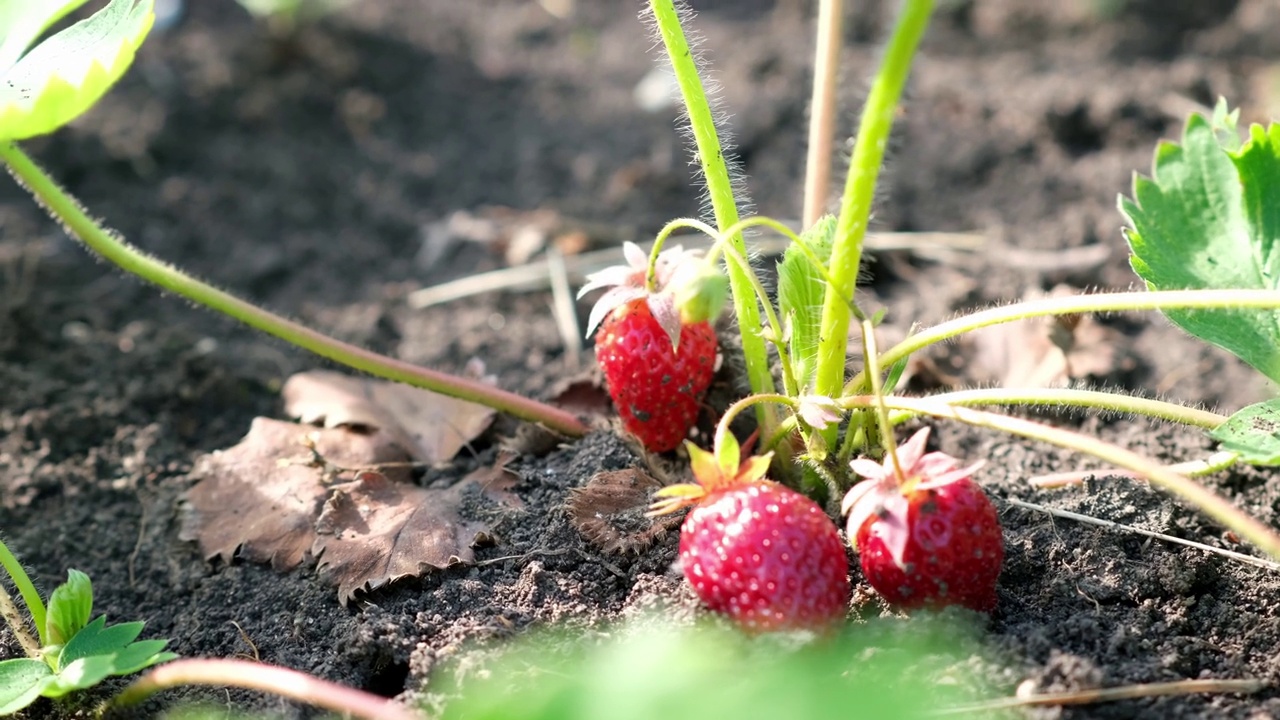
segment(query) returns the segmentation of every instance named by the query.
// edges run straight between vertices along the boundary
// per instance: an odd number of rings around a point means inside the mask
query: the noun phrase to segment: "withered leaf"
[[[653,491],[663,486],[658,480],[635,468],[614,471],[602,471],[592,476],[586,486],[574,490],[566,506],[575,528],[590,542],[608,553],[624,554],[631,553],[639,554],[679,523],[679,516],[666,516],[651,518],[646,515]]]
[[[192,475],[199,480],[186,494],[186,512],[180,537],[197,542],[205,558],[231,561],[239,548],[241,557],[280,569],[294,568],[309,556],[315,540],[315,523],[333,481],[349,481],[355,473],[334,469],[409,462],[409,455],[384,433],[358,433],[346,428],[328,429],[257,417],[242,442],[228,449],[201,456]],[[327,465],[322,468],[313,464],[318,454]],[[407,479],[407,470],[387,471]]]
[[[1046,318],[1035,318],[988,327],[968,334],[964,341],[972,343],[972,359],[966,368],[969,381],[981,384],[990,383],[1012,388],[1063,387],[1077,379],[1108,374],[1118,368],[1118,334],[1114,329],[1101,325],[1090,314]],[[1075,294],[1073,289],[1059,285],[1047,296],[1054,297]],[[1024,299],[1031,300],[1046,296],[1041,293],[1029,293]]]
[[[493,421],[494,411],[484,406],[401,384],[348,376],[333,371],[312,371],[292,375],[282,390],[286,411],[306,423],[322,424],[328,428],[346,426],[381,430],[399,442],[420,462],[434,464],[449,460],[464,446],[485,431]]]
[[[474,561],[474,546],[490,537],[486,523],[462,519],[460,512],[467,490],[478,486],[481,493],[499,502],[510,504],[514,497],[507,491],[516,481],[514,474],[504,468],[505,460],[500,460],[496,466],[477,470],[450,487],[442,489],[424,488],[409,484],[391,482],[379,473],[363,473],[353,482],[334,489],[317,522],[313,554],[319,558],[319,569],[338,586],[339,601],[345,606],[359,589],[374,589],[404,577],[419,575],[427,569],[437,569]]]

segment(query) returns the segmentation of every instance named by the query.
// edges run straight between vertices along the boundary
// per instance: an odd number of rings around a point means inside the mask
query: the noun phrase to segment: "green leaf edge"
[[[120,45],[109,65],[105,66],[95,60],[88,60],[91,64],[78,86],[58,75],[68,67],[54,68],[31,84],[42,89],[13,86],[11,79],[15,71],[21,70],[31,53],[6,70],[0,82],[9,86],[0,85],[0,141],[21,140],[53,132],[90,109],[129,68],[154,23],[154,0],[113,0],[90,18],[47,39],[46,43],[114,9],[118,10],[117,4],[132,4],[129,19],[121,21],[132,28],[132,33],[118,39]]]

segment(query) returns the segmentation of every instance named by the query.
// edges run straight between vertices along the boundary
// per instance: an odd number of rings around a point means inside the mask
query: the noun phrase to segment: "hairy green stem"
[[[933,0],[905,0],[904,4],[862,114],[845,186],[835,232],[829,271],[833,284],[825,295],[822,315],[815,384],[817,394],[835,398],[843,385],[850,320],[854,309],[848,299],[854,298],[865,236],[875,188],[899,101],[915,51],[928,23],[933,7]],[[834,440],[834,430],[828,440]]]
[[[727,165],[710,108],[694,56],[685,36],[673,0],[650,0],[650,5],[680,88],[694,138],[699,161],[718,228],[722,231],[738,223],[738,211]],[[756,394],[773,392],[774,386],[764,339],[761,334],[760,313],[754,298],[750,281],[743,270],[730,263],[727,268],[738,322],[748,379],[752,392]],[[757,408],[757,419],[766,436],[777,423],[771,407],[762,405]],[[732,236],[733,247],[745,258],[749,256],[744,239],[740,233]]]
[[[879,399],[874,408],[875,421],[880,435],[879,441],[893,465],[899,486],[905,484],[907,479],[899,462],[888,409],[884,401],[885,395],[881,381],[880,368],[878,361],[878,351],[872,322],[868,319],[861,319],[861,331],[866,371],[870,380],[872,396]],[[853,435],[853,427],[846,429],[848,435]]]
[[[169,688],[190,685],[235,687],[272,693],[346,716],[358,717],[367,720],[423,720],[423,716],[388,699],[311,676],[291,669],[244,660],[213,658],[196,658],[173,661],[156,667],[129,685],[108,703],[108,708],[122,708],[138,704],[158,692]]]
[[[871,409],[880,401],[890,408],[954,420],[1041,441],[1094,456],[1108,463],[1130,470],[1191,503],[1207,515],[1251,542],[1274,559],[1280,559],[1280,536],[1264,524],[1242,512],[1216,493],[1167,468],[1128,450],[1076,432],[999,414],[943,404],[935,401],[892,396],[881,399],[868,395],[841,399],[845,407]]]
[[[1209,411],[1162,401],[1109,392],[1059,388],[984,388],[963,390],[927,396],[919,399],[950,405],[971,406],[994,405],[1013,406],[1074,407],[1137,415],[1209,429],[1215,428],[1227,420],[1227,416]],[[900,412],[891,415],[891,421],[895,426],[914,417],[914,413]]]
[[[9,627],[16,639],[28,658],[42,660],[41,645],[28,626],[29,614],[24,615],[13,601],[7,590],[0,582],[0,616]]]
[[[99,255],[128,272],[161,287],[316,354],[366,373],[484,405],[522,419],[541,423],[554,430],[570,436],[583,436],[589,429],[573,415],[560,409],[472,380],[434,371],[381,355],[335,339],[262,309],[202,282],[150,256],[107,231],[89,217],[76,201],[64,191],[14,143],[1,143],[0,156],[13,176],[69,233]]]
[[[39,594],[26,571],[4,542],[0,540],[0,564],[10,576],[25,604],[36,628],[41,646],[48,645],[46,630],[46,607]]]
[[[1170,309],[1248,309],[1271,310],[1280,309],[1280,291],[1227,289],[1223,290],[1188,290],[1105,293],[1049,298],[990,308],[935,325],[911,336],[884,352],[880,359],[882,366],[889,366],[928,346],[985,327],[1036,317],[1088,313],[1142,311]],[[848,395],[858,394],[867,391],[865,372],[860,372],[851,379],[841,394]]]

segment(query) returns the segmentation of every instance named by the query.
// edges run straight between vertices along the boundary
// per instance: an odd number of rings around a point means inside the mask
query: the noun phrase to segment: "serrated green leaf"
[[[1163,142],[1157,150],[1153,178],[1134,178],[1134,200],[1121,197],[1120,208],[1132,226],[1125,233],[1131,249],[1131,267],[1153,289],[1277,289],[1280,285],[1280,253],[1276,252],[1280,183],[1273,182],[1280,172],[1279,135],[1257,131],[1235,157],[1222,148],[1210,123],[1196,114],[1188,120],[1180,146]],[[1169,310],[1164,313],[1185,331],[1235,354],[1274,381],[1280,381],[1280,315],[1270,311],[1230,310]]]
[[[70,568],[68,572],[68,580],[54,590],[49,599],[46,617],[46,631],[49,644],[64,644],[88,624],[92,612],[93,602],[93,593],[90,578],[84,573]]]
[[[144,622],[129,622],[105,627],[105,616],[99,616],[68,641],[59,655],[57,667],[62,668],[79,659],[95,656],[114,655],[122,650],[137,638],[143,628]]]
[[[1228,151],[1235,151],[1239,149],[1242,143],[1238,130],[1239,107],[1231,111],[1225,99],[1220,97],[1214,108],[1210,123],[1215,132],[1216,137],[1220,145]]]
[[[52,132],[89,109],[128,68],[154,21],[154,0],[112,0],[109,4],[89,18],[67,28],[43,41],[0,76],[0,140],[17,140]]]
[[[110,675],[127,675],[154,664],[172,659],[177,655],[162,652],[168,641],[159,639],[134,642],[143,629],[143,622],[131,622],[106,626],[104,616],[99,616],[68,641],[58,656],[56,665],[58,681],[49,690],[60,694],[93,685]]]
[[[116,655],[113,666],[113,675],[128,675],[161,662],[165,662],[176,658],[178,654],[162,651],[169,641],[160,639],[135,642],[129,645]]]
[[[822,309],[826,285],[823,275],[802,249],[793,245],[788,247],[778,265],[778,300],[782,321],[789,324],[788,343],[789,354],[800,392],[806,391],[815,372]],[[823,217],[811,228],[800,236],[817,260],[825,264],[829,263],[837,218],[829,215]]]
[[[43,696],[53,698],[61,697],[75,691],[93,687],[112,674],[113,665],[115,657],[112,653],[107,655],[95,655],[77,659],[61,667],[42,691]]]
[[[18,712],[32,703],[52,680],[52,671],[47,665],[38,660],[27,658],[19,658],[0,661],[0,715],[8,715]]]
[[[87,0],[38,1],[34,0],[0,0],[0,35],[4,36],[0,43],[0,73],[14,65],[31,44],[49,27],[70,12],[83,5]]]
[[[1219,442],[1223,450],[1239,453],[1241,461],[1256,465],[1272,466],[1280,465],[1280,399],[1273,399],[1243,408],[1209,433],[1210,437]]]

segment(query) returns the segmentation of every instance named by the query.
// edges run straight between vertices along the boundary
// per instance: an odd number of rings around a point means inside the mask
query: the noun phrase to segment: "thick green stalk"
[[[1219,290],[1185,290],[1103,293],[1041,299],[986,309],[953,319],[925,329],[907,338],[883,353],[880,359],[881,366],[889,366],[928,346],[984,327],[1036,317],[1111,312],[1130,312],[1171,309],[1245,309],[1280,310],[1280,290],[1224,289]],[[858,373],[845,387],[843,395],[860,394],[868,389],[865,373]]]
[[[541,423],[552,429],[570,436],[583,436],[589,429],[573,415],[562,410],[479,382],[431,370],[381,355],[335,339],[262,309],[202,282],[152,257],[105,230],[87,215],[81,207],[12,142],[0,145],[0,159],[6,163],[11,173],[66,230],[96,253],[125,270],[163,288],[321,356],[370,374],[484,405],[522,419]]]
[[[738,223],[738,211],[726,161],[695,59],[685,36],[673,0],[650,0],[650,5],[680,88],[694,137],[697,154],[718,228],[723,231]],[[770,393],[774,388],[765,342],[761,334],[760,313],[747,272],[732,263],[726,263],[736,315],[739,324],[748,380],[753,394]],[[776,425],[776,416],[770,406],[757,405],[757,418],[765,435]],[[732,246],[742,257],[750,257],[744,239],[739,232],[732,237]]]
[[[933,0],[906,0],[904,4],[862,114],[844,190],[828,272],[835,284],[826,293],[822,314],[816,373],[816,394],[837,397],[843,385],[849,329],[852,310],[847,299],[854,297],[865,235],[877,180],[900,97],[908,75],[913,55],[926,27],[933,8]]]
[[[0,563],[10,576],[28,609],[32,620],[35,625],[41,646],[48,645],[46,630],[46,608],[39,594],[22,565],[8,548],[6,544],[0,541]]]

